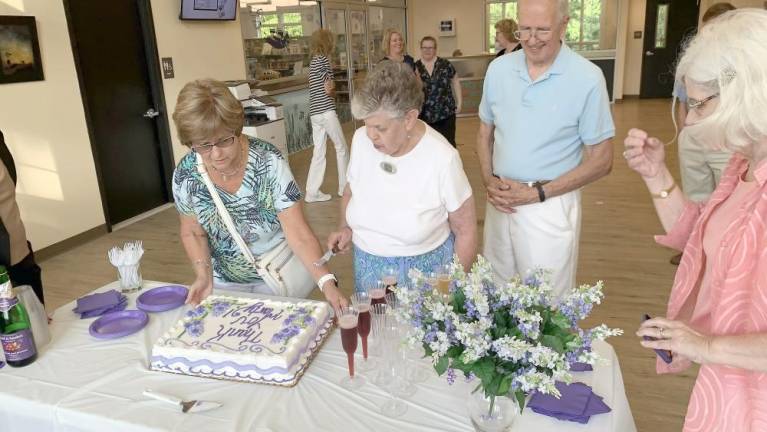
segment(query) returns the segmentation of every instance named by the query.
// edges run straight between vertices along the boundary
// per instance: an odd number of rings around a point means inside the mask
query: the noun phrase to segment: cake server
[[[179,407],[183,413],[192,412],[202,412],[221,407],[221,403],[210,401],[194,400],[186,401],[171,395],[154,391],[150,389],[146,389],[143,393],[143,395],[154,399],[170,403],[179,406]]]

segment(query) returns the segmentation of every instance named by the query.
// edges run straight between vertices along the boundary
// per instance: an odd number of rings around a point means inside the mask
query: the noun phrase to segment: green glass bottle
[[[37,354],[28,314],[24,307],[15,296],[7,271],[4,266],[0,266],[0,340],[7,364],[13,367],[21,367],[30,364],[36,360]]]

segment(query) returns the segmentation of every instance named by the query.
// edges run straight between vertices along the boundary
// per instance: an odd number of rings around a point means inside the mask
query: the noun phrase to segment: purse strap
[[[208,190],[215,204],[219,214],[223,222],[236,244],[247,261],[258,268],[258,264],[252,253],[243,239],[235,227],[231,216],[226,208],[208,174],[202,158],[199,153],[195,153],[197,170]]]

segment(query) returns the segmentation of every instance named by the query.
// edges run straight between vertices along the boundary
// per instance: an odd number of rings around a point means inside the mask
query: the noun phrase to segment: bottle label
[[[32,333],[30,329],[24,329],[11,334],[4,334],[0,335],[0,341],[5,355],[6,361],[22,361],[36,354],[36,349]]]
[[[18,300],[15,296],[11,298],[0,298],[0,313],[5,313],[9,312],[12,308],[18,304]]]

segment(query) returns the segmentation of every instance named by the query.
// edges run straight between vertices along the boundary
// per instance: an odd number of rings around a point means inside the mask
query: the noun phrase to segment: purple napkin
[[[84,312],[81,313],[81,319],[91,318],[113,312],[121,311],[125,309],[127,305],[127,297],[123,296],[123,300],[116,305],[111,306],[100,309],[97,309]]]
[[[114,306],[121,302],[123,297],[117,290],[111,290],[106,292],[93,294],[82,297],[77,300],[77,306],[73,311],[77,313],[82,313],[95,310],[102,309]]]
[[[557,381],[556,386],[561,393],[561,398],[559,399],[551,395],[537,393],[532,396],[528,405],[534,412],[556,418],[560,420],[566,420],[585,424],[589,421],[590,416],[603,413],[610,412],[610,408],[603,402],[601,397],[593,393],[591,388],[587,385],[582,383],[573,383],[569,385]]]
[[[576,372],[593,371],[593,367],[590,364],[586,363],[576,362],[571,364],[570,369],[571,372]]]

